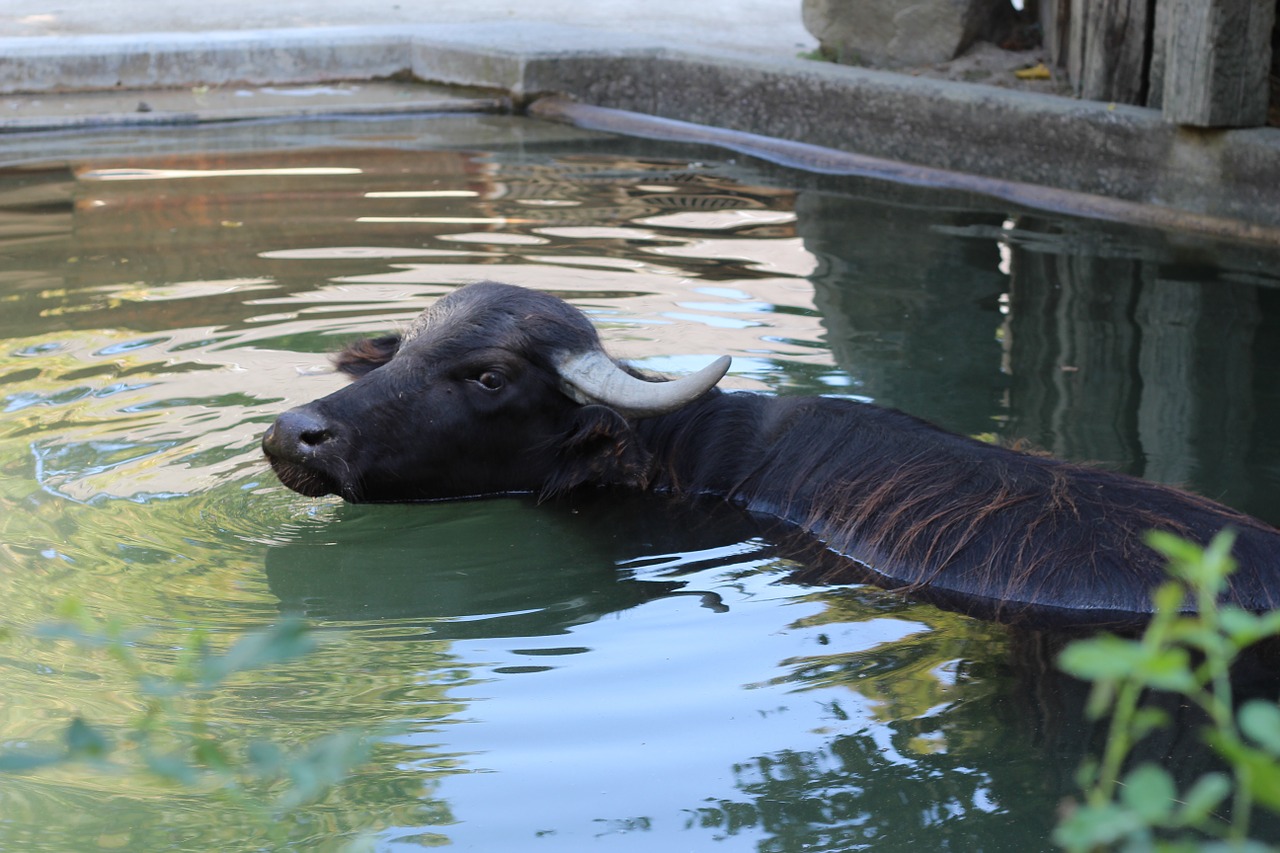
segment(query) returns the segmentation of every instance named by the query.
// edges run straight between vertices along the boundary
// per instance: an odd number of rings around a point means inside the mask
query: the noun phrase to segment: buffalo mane
[[[795,579],[815,583],[861,582],[873,577],[878,585],[986,602],[991,608],[1055,607],[1135,614],[1151,611],[1150,592],[1166,578],[1162,558],[1144,541],[1147,530],[1166,530],[1205,545],[1220,528],[1231,526],[1240,533],[1234,554],[1242,566],[1227,597],[1253,610],[1276,606],[1275,591],[1260,579],[1276,565],[1276,531],[1252,518],[1194,494],[1101,470],[1015,450],[948,433],[903,413],[866,404],[826,398],[777,398],[726,393],[662,430],[665,448],[655,480],[677,493],[719,493],[748,509],[773,515],[810,533],[831,550],[852,559],[848,565],[826,561]]]
[[[1139,506],[1107,506],[1090,499],[1088,492],[1095,471],[1058,462],[1042,468],[1018,464],[1025,460],[1010,458],[981,474],[936,460],[868,470],[832,486],[821,499],[812,502],[803,526],[821,532],[833,549],[861,560],[914,591],[936,586],[1007,603],[1072,600],[1072,589],[1105,595],[1121,610],[1145,610],[1151,603],[1145,598],[1125,599],[1124,589],[1149,590],[1162,580],[1160,565],[1141,537],[1145,530],[1159,528],[1185,535],[1192,533],[1185,523],[1153,509]]]
[[[1129,479],[1101,470],[989,446],[982,467],[967,468],[945,459],[917,460],[907,464],[873,465],[831,485],[811,504],[802,525],[820,534],[835,550],[860,560],[911,589],[937,588],[1014,606],[1021,604],[1065,605],[1088,600],[1098,609],[1128,612],[1149,612],[1151,591],[1167,578],[1162,559],[1144,540],[1148,530],[1165,530],[1204,545],[1220,529],[1229,525],[1241,533],[1276,533],[1251,518],[1200,497],[1168,487]],[[1236,555],[1244,561],[1273,562],[1276,556],[1259,554],[1257,540],[1242,536]],[[1260,589],[1239,589],[1247,605],[1257,608]]]

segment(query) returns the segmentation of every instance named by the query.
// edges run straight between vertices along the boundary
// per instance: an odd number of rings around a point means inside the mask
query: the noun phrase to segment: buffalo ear
[[[586,405],[577,411],[569,433],[561,442],[554,471],[543,486],[540,498],[545,499],[583,485],[621,486],[642,489],[647,485],[650,456],[625,418],[611,408],[600,405]]]
[[[390,361],[397,351],[401,343],[401,338],[398,334],[359,340],[347,345],[344,349],[333,356],[333,361],[337,370],[352,377],[357,378]]]

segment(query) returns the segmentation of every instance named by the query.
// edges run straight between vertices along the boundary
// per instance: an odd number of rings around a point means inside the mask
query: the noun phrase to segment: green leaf
[[[1235,771],[1237,780],[1257,802],[1274,812],[1280,813],[1280,764],[1270,755],[1212,729],[1205,732],[1205,738],[1232,766]]]
[[[1166,770],[1154,764],[1146,763],[1136,768],[1125,776],[1120,792],[1120,800],[1142,818],[1147,824],[1158,825],[1166,821],[1173,812],[1177,791],[1171,776]]]
[[[197,764],[201,764],[218,773],[226,773],[232,771],[232,763],[225,752],[217,742],[212,740],[200,740],[194,745],[193,756]]]
[[[1133,834],[1146,829],[1145,823],[1137,813],[1116,803],[1106,803],[1099,806],[1080,806],[1058,825],[1053,832],[1053,841],[1073,853],[1090,851],[1113,844]]]
[[[1147,535],[1147,542],[1152,548],[1166,557],[1170,574],[1195,587],[1207,590],[1216,596],[1223,586],[1226,576],[1235,570],[1235,562],[1229,555],[1235,539],[1235,533],[1229,529],[1225,529],[1217,534],[1206,548],[1202,549],[1195,544],[1167,532],[1153,531]]]
[[[1139,708],[1134,713],[1131,720],[1130,727],[1134,740],[1140,740],[1152,731],[1166,727],[1169,723],[1169,715],[1159,708]]]
[[[1167,614],[1177,614],[1182,612],[1188,603],[1189,599],[1187,588],[1183,583],[1171,581],[1158,586],[1152,596],[1155,609],[1158,613]]]
[[[1262,615],[1252,613],[1232,605],[1223,605],[1219,613],[1219,621],[1223,629],[1231,638],[1238,648],[1243,648],[1262,639],[1280,634],[1280,610],[1272,611]]]
[[[1144,685],[1163,690],[1187,693],[1195,691],[1199,685],[1191,668],[1191,661],[1188,652],[1182,648],[1169,648],[1152,653],[1140,662],[1134,675],[1139,678]]]
[[[316,643],[301,619],[287,619],[267,630],[250,633],[233,644],[225,653],[202,662],[200,666],[200,680],[205,687],[214,687],[233,674],[305,655],[315,649]]]
[[[1201,839],[1179,838],[1171,841],[1162,840],[1154,846],[1149,844],[1127,848],[1123,853],[1149,853],[1153,851],[1157,853],[1208,853],[1212,845],[1207,847]],[[1231,847],[1231,853],[1244,853],[1244,851]]]
[[[144,760],[149,770],[162,778],[182,785],[189,786],[195,785],[199,778],[198,772],[184,758],[177,754],[167,753],[153,753],[148,751],[144,753]]]
[[[303,754],[286,759],[286,768],[294,786],[282,796],[279,803],[281,807],[288,809],[316,799],[329,787],[345,778],[354,767],[368,760],[372,750],[368,737],[364,732],[353,730],[338,732],[312,742]]]
[[[1195,853],[1275,853],[1276,848],[1266,843],[1249,839],[1243,840],[1221,841],[1212,841],[1204,843],[1195,849]]]
[[[278,776],[282,771],[286,760],[283,751],[275,744],[268,741],[255,740],[248,745],[246,753],[247,760],[253,769],[256,776],[263,779],[269,779]]]
[[[1087,680],[1114,680],[1128,677],[1139,667],[1147,653],[1138,642],[1110,635],[1103,635],[1098,637],[1071,642],[1059,656],[1059,666],[1070,675]]]
[[[1059,657],[1059,667],[1075,677],[1095,681],[1133,679],[1144,685],[1172,691],[1194,690],[1198,685],[1193,673],[1188,652],[1181,648],[1151,649],[1139,642],[1108,635],[1074,642],[1065,648]]]
[[[106,631],[91,623],[82,624],[68,621],[43,623],[34,627],[31,632],[32,637],[43,640],[63,640],[87,649],[106,649],[118,652],[125,652],[129,645],[145,637],[148,632],[141,630],[125,631],[118,627]]]
[[[1090,756],[1086,756],[1077,770],[1074,778],[1077,786],[1084,791],[1093,788],[1096,783],[1099,772],[1100,763],[1096,757]]]
[[[140,674],[137,680],[139,691],[142,695],[160,699],[167,699],[182,695],[185,691],[183,685],[171,679],[147,674]]]
[[[1147,544],[1163,556],[1169,561],[1193,562],[1201,558],[1203,551],[1198,545],[1174,534],[1163,531],[1153,530],[1146,535]]]
[[[1255,742],[1276,757],[1280,757],[1280,706],[1274,703],[1258,699],[1247,701],[1242,707],[1238,716],[1238,722],[1242,731]]]
[[[1236,537],[1235,531],[1228,527],[1216,534],[1204,551],[1203,557],[1204,573],[1203,577],[1207,580],[1221,581],[1236,570],[1236,561],[1230,556]]]
[[[78,715],[68,726],[64,734],[64,738],[68,757],[74,759],[99,759],[104,757],[111,751],[112,746],[106,735],[86,722]]]
[[[1220,806],[1232,792],[1232,782],[1226,774],[1213,772],[1201,776],[1184,795],[1182,808],[1179,810],[1177,824],[1185,826],[1199,827],[1209,819],[1213,811]]]
[[[1208,650],[1213,649],[1230,651],[1230,643],[1214,627],[1206,623],[1204,617],[1198,615],[1179,618],[1170,627],[1167,639],[1171,642],[1200,649]]]
[[[44,640],[64,640],[86,649],[98,649],[111,644],[112,640],[100,633],[89,631],[79,625],[68,622],[52,622],[41,624],[34,627],[31,632],[34,638]]]
[[[79,599],[73,596],[67,596],[61,600],[57,606],[55,611],[61,618],[82,623],[92,620],[87,610]]]
[[[1094,682],[1089,694],[1085,710],[1087,718],[1091,720],[1098,720],[1103,718],[1111,711],[1117,700],[1117,681],[1109,679],[1102,679]]]
[[[21,773],[61,763],[67,760],[64,754],[47,750],[24,749],[0,753],[0,773]]]

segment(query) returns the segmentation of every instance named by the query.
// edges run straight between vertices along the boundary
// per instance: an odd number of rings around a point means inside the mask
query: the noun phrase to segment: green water
[[[786,581],[801,558],[766,529],[728,509],[646,500],[602,504],[588,496],[540,506],[522,498],[417,506],[350,506],[293,495],[273,480],[256,445],[275,414],[340,386],[322,355],[352,337],[395,329],[456,284],[489,277],[557,292],[591,313],[610,349],[650,369],[683,371],[725,352],[736,359],[728,386],[777,393],[837,393],[901,408],[961,432],[1007,441],[1026,439],[1057,454],[1192,487],[1276,523],[1280,518],[1280,253],[1008,210],[984,199],[806,175],[513,119],[457,116],[12,138],[0,162],[0,340],[0,626],[0,752],[54,745],[77,714],[122,743],[111,768],[77,764],[0,777],[0,849],[14,851],[453,849],[486,850],[1042,850],[1075,768],[1097,738],[1081,713],[1084,691],[1049,666],[1057,638],[985,624],[871,588],[802,588]],[[291,748],[354,726],[381,733],[370,759],[320,798],[281,815],[268,807],[285,784],[255,786],[242,802],[204,782],[179,786],[144,772],[124,739],[147,706],[136,676],[105,652],[31,636],[66,600],[140,631],[131,648],[150,673],[169,676],[200,641],[220,648],[287,615],[302,615],[322,642],[313,654],[241,675],[182,706],[229,755],[263,739]],[[1202,762],[1193,736],[1176,732],[1151,749],[1190,775]]]

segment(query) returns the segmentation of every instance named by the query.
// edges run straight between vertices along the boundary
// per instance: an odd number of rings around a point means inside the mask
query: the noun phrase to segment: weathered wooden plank
[[[1050,60],[1065,68],[1075,94],[1084,98],[1142,105],[1148,97],[1148,62],[1151,52],[1151,32],[1156,0],[1051,0],[1049,11],[1042,8],[1041,19],[1046,38]]]
[[[1069,48],[1071,0],[1040,0],[1038,9],[1047,63],[1054,67],[1065,67]]]
[[[1162,104],[1164,114],[1171,122],[1206,127],[1238,127],[1263,125],[1266,121],[1269,92],[1268,74],[1270,66],[1271,40],[1276,12],[1275,0],[1162,0],[1170,3]]]
[[[1171,23],[1170,17],[1173,4],[1170,0],[1155,0],[1155,12],[1150,63],[1148,70],[1148,86],[1146,106],[1156,109],[1162,108],[1167,62],[1167,48]]]
[[[1084,60],[1084,53],[1086,22],[1090,0],[1065,0],[1067,5],[1066,16],[1067,35],[1066,40],[1066,51],[1062,61],[1067,70],[1068,78],[1076,95],[1081,96],[1080,84]]]
[[[1078,86],[1079,96],[1088,99],[1140,105],[1146,101],[1147,76],[1146,72],[1153,10],[1148,0],[1084,0],[1078,4],[1085,9],[1082,22],[1082,54]]]
[[[1270,76],[1270,105],[1268,115],[1268,123],[1273,126],[1280,126],[1280,0],[1277,0],[1275,15],[1276,20],[1273,26],[1271,43],[1272,49]]]

